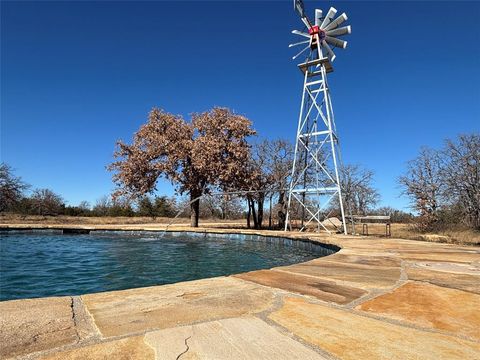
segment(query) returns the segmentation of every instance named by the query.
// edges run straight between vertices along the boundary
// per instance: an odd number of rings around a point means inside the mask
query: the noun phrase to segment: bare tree
[[[264,171],[264,160],[262,157],[254,156],[248,161],[245,176],[238,178],[239,181],[232,184],[236,187],[247,192],[245,195],[248,207],[247,216],[247,227],[251,228],[251,217],[253,220],[255,230],[262,228],[264,208],[264,204],[266,192],[272,185],[272,179],[270,175]]]
[[[268,161],[268,170],[272,176],[273,184],[273,188],[275,189],[277,198],[277,204],[275,205],[274,212],[275,216],[278,221],[278,226],[281,230],[285,227],[286,211],[286,197],[287,189],[289,185],[293,161],[294,149],[293,144],[283,139],[276,139],[278,140],[267,141],[264,146],[264,151],[266,152]],[[270,212],[269,226],[272,226],[272,213]],[[273,193],[270,193],[270,203],[272,200]]]
[[[461,135],[454,141],[450,140],[446,140],[444,148],[440,152],[442,158],[441,171],[440,169],[441,180],[445,187],[444,196],[452,205],[458,205],[468,225],[480,230],[480,134],[470,134],[468,135]]]
[[[271,227],[273,218],[272,200],[275,196],[277,199],[276,209],[280,226],[284,226],[285,216],[285,196],[289,181],[289,176],[291,171],[293,158],[293,146],[285,140],[279,139],[274,140],[264,140],[254,144],[246,175],[233,185],[237,188],[252,192],[245,195],[248,204],[247,221],[247,226],[250,227],[252,218],[254,228],[262,228],[263,224],[265,201],[269,201],[270,208],[268,212],[269,216],[269,227]]]
[[[363,168],[358,165],[346,165],[341,170],[341,181],[342,193],[346,206],[351,206],[351,211],[355,214],[365,214],[377,204],[380,198],[378,191],[372,186],[374,174],[373,171]]]
[[[222,214],[221,206],[221,202],[218,196],[208,195],[204,195],[202,198],[202,206],[200,210],[200,217],[203,218],[221,218]]]
[[[182,117],[170,114],[156,108],[150,112],[148,122],[135,134],[133,144],[128,145],[120,141],[114,157],[119,160],[110,165],[109,169],[115,171],[113,178],[119,187],[116,195],[131,195],[138,196],[154,191],[159,177],[164,177],[176,185],[178,194],[188,193],[191,201],[191,226],[198,226],[200,200],[199,197],[208,191],[209,186],[217,186],[226,187],[244,174],[248,161],[250,148],[246,141],[247,137],[255,133],[251,127],[251,123],[246,117],[232,113],[228,108],[215,108],[207,112],[192,115],[192,122],[185,122]]]
[[[90,212],[91,208],[91,206],[89,202],[84,200],[79,203],[78,207],[82,212],[82,213],[86,214]]]
[[[23,197],[23,192],[30,187],[20,178],[14,175],[13,170],[9,165],[5,163],[0,163],[0,212],[11,210]]]
[[[31,203],[32,209],[36,214],[44,216],[47,215],[51,215],[55,216],[62,212],[64,206],[64,202],[61,196],[48,189],[35,189],[31,197]]]
[[[107,216],[109,212],[109,210],[112,204],[111,200],[109,196],[102,196],[101,198],[97,199],[96,203],[93,208],[92,211],[96,216]]]
[[[412,207],[419,213],[419,225],[422,231],[427,231],[433,228],[438,221],[438,212],[442,196],[445,190],[442,182],[441,171],[441,160],[438,152],[434,150],[426,148],[422,148],[419,155],[414,159],[408,162],[406,174],[398,178],[399,183],[403,188],[403,193],[410,197],[412,203]]]
[[[371,213],[375,215],[391,216],[390,217],[391,222],[396,223],[409,223],[413,221],[414,216],[410,213],[388,206],[384,206],[373,210]]]
[[[223,220],[230,219],[238,219],[242,217],[244,212],[244,205],[242,200],[239,196],[226,194],[221,196],[221,217]]]

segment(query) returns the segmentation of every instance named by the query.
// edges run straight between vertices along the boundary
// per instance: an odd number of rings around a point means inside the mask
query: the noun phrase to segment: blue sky
[[[104,168],[112,159],[115,141],[119,139],[129,140],[146,118],[148,112],[154,105],[183,116],[215,106],[226,106],[249,117],[261,137],[294,139],[303,79],[291,57],[295,52],[286,46],[297,38],[289,32],[301,26],[290,2],[221,2],[1,2],[1,160],[10,164],[23,179],[34,186],[51,188],[73,205],[85,200],[92,202],[113,190],[111,176]],[[400,197],[396,179],[404,170],[406,161],[414,157],[422,145],[438,148],[445,138],[461,133],[478,132],[480,128],[480,2],[348,2],[306,1],[306,9],[312,14],[315,7],[326,9],[332,5],[348,14],[352,29],[347,50],[336,50],[335,71],[329,79],[344,162],[360,164],[375,171],[375,184],[382,196],[381,204],[405,208],[409,201]],[[173,194],[173,187],[161,181],[158,192]]]

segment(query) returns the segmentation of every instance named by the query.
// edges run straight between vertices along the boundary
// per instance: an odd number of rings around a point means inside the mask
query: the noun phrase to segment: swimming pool
[[[306,261],[333,253],[336,249],[307,242],[253,235],[189,233],[183,232],[161,233],[153,232],[93,231],[89,234],[63,234],[61,229],[57,231],[6,231],[0,233],[0,300],[6,300],[49,296],[72,295],[165,284],[244,272]]]

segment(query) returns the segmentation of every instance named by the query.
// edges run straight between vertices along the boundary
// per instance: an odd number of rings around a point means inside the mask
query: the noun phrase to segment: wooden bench
[[[353,223],[358,223],[362,225],[362,235],[367,236],[369,235],[368,230],[368,223],[385,223],[385,237],[391,237],[391,219],[390,215],[385,216],[381,215],[352,215]]]

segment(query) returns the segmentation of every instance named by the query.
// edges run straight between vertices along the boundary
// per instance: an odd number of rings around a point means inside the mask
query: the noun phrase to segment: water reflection
[[[60,295],[71,295],[164,284],[230,274],[306,261],[333,252],[317,246],[305,245],[287,240],[262,240],[240,236],[224,237],[211,237],[171,234],[161,238],[158,233],[147,233],[129,234],[117,232],[100,232],[89,235],[68,235],[38,233],[0,233],[0,300]]]

